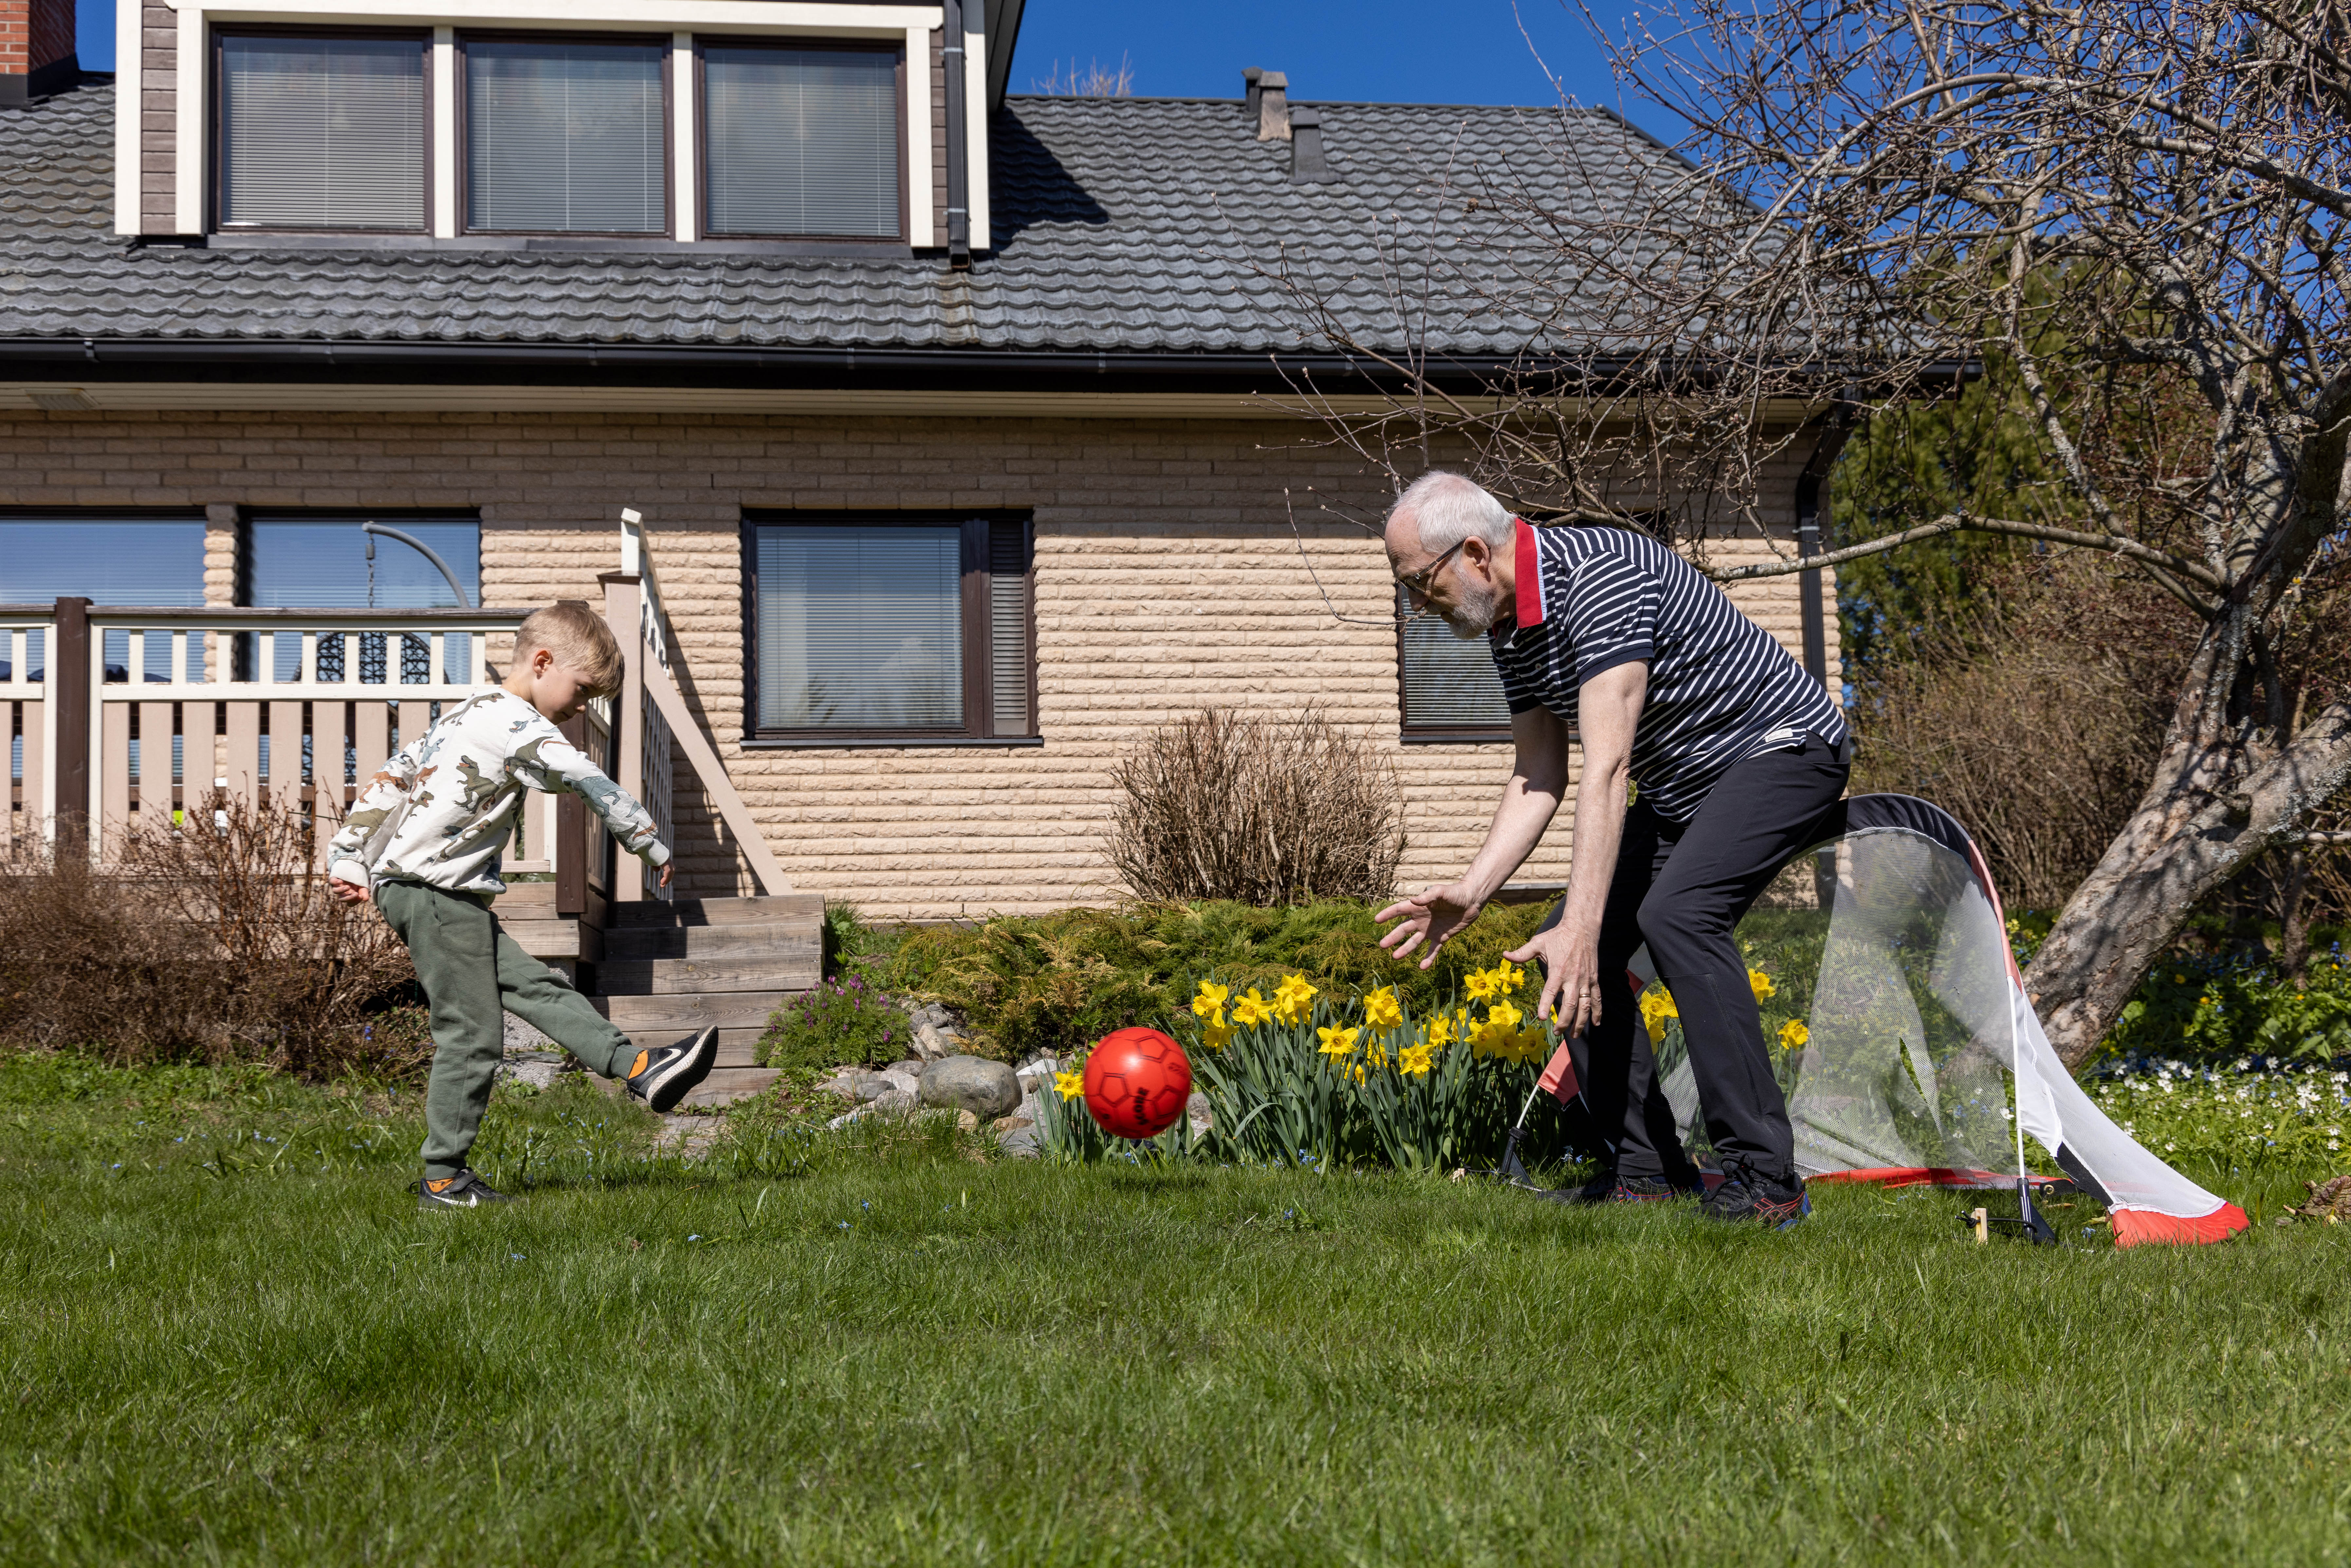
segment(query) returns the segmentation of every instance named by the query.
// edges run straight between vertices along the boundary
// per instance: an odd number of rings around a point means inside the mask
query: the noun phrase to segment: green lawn
[[[2080,1234],[2087,1207],[2060,1212],[2074,1243],[2057,1253],[1962,1239],[1955,1196],[1823,1190],[1813,1221],[1787,1236],[1716,1228],[1684,1212],[1568,1212],[1476,1183],[984,1163],[944,1132],[884,1145],[756,1125],[700,1165],[645,1155],[648,1126],[589,1090],[500,1102],[479,1162],[491,1179],[536,1183],[511,1211],[419,1217],[403,1191],[419,1133],[411,1092],[392,1101],[190,1071],[131,1074],[17,1059],[0,1074],[0,1561],[1269,1563],[1707,1562],[2343,1563],[2351,1534],[2351,1227],[2269,1227],[2227,1248],[2121,1253]],[[2280,1171],[2266,1188],[2229,1187],[2268,1218],[2294,1184]]]

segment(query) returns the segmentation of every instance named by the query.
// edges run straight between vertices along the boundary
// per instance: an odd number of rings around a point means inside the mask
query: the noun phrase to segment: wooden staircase
[[[757,1093],[778,1075],[755,1064],[754,1049],[774,1009],[793,995],[816,988],[820,976],[823,898],[818,894],[789,894],[622,903],[607,905],[597,960],[580,964],[582,987],[596,1007],[641,1046],[672,1044],[714,1023],[720,1029],[716,1065],[706,1082],[686,1100],[688,1104],[722,1104]]]

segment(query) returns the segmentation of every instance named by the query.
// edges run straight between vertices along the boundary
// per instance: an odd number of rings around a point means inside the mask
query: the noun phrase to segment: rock
[[[1022,1063],[1015,1071],[1024,1094],[1029,1094],[1050,1084],[1059,1069],[1056,1059],[1049,1054],[1040,1054]]]
[[[1015,1116],[1004,1119],[996,1124],[1000,1127],[1008,1122],[1014,1124],[999,1134],[999,1149],[1008,1156],[1018,1158],[1036,1158],[1041,1156],[1042,1147],[1038,1127]]]
[[[978,1116],[969,1109],[956,1112],[956,1124],[959,1131],[973,1132],[977,1130],[979,1124]]]
[[[871,1103],[872,1110],[879,1112],[910,1113],[917,1108],[918,1101],[915,1093],[905,1090],[893,1089],[875,1098]]]
[[[1213,1110],[1207,1096],[1202,1092],[1196,1092],[1189,1096],[1186,1107],[1192,1135],[1196,1140],[1203,1135],[1213,1127]]]
[[[883,1075],[853,1069],[843,1069],[833,1077],[820,1083],[819,1088],[861,1104],[873,1101],[883,1094],[899,1087]]]
[[[922,1069],[918,1063],[897,1063],[872,1076],[893,1090],[919,1095]]]
[[[1021,1101],[1020,1088],[1012,1069],[1005,1064],[970,1056],[955,1056],[932,1063],[922,1075],[921,1097],[924,1103],[938,1108],[968,1111],[978,1118],[991,1120],[1013,1111]]]
[[[904,998],[917,1056],[927,1061],[942,1060],[959,1053],[966,1038],[958,1021],[944,1005],[935,1001],[923,1002]]]
[[[511,1054],[497,1067],[497,1079],[524,1083],[537,1090],[552,1087],[568,1064],[566,1054],[559,1051],[534,1051]]]

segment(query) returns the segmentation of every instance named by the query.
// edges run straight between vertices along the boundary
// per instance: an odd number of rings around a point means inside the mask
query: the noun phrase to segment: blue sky
[[[1439,7],[1422,0],[1205,0],[1143,5],[1135,0],[1029,0],[1012,71],[1012,88],[1022,91],[1061,68],[1131,61],[1139,95],[1238,97],[1241,69],[1254,65],[1287,72],[1292,96],[1300,99],[1481,103],[1549,103],[1556,97],[1542,66],[1558,75],[1566,91],[1587,102],[1616,103],[1616,94],[1581,24],[1556,0],[1454,0]],[[78,53],[86,69],[113,69],[113,10],[101,0],[80,0]],[[1520,31],[1520,17],[1544,57],[1539,63]]]

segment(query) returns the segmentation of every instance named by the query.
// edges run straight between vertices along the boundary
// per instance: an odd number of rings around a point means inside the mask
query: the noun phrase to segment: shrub
[[[970,1027],[972,1052],[1016,1061],[1039,1050],[1063,1055],[1130,1023],[1162,1027],[1186,1005],[1193,977],[1211,973],[1242,986],[1275,986],[1285,973],[1304,972],[1340,990],[1365,991],[1390,985],[1416,1008],[1426,1008],[1530,936],[1546,908],[1539,904],[1493,907],[1443,951],[1430,972],[1391,957],[1377,946],[1380,931],[1366,903],[1332,901],[1272,909],[1215,900],[1189,904],[1138,904],[1118,909],[1072,909],[1038,916],[997,916],[978,925],[919,927],[904,933],[892,956],[870,972],[892,988],[936,998],[959,1013]]]
[[[1123,798],[1115,811],[1108,854],[1134,894],[1146,900],[1226,899],[1262,904],[1390,894],[1405,845],[1401,798],[1393,772],[1370,747],[1311,713],[1287,724],[1207,709],[1157,731],[1113,775]]]
[[[859,975],[825,979],[815,988],[789,1000],[776,1010],[758,1045],[757,1059],[760,1064],[792,1071],[815,1071],[839,1065],[883,1065],[904,1059],[912,1048],[912,1025],[904,1009]]]
[[[307,1075],[413,1071],[432,1051],[423,1030],[391,1020],[379,1030],[374,1016],[413,996],[414,975],[403,946],[371,907],[333,900],[312,856],[313,827],[297,815],[223,800],[215,811],[190,810],[182,825],[161,824],[126,833],[114,863],[96,870],[78,859],[20,858],[0,870],[0,1039],[24,1047],[88,1046],[116,1064],[165,1059],[255,1062]]]

